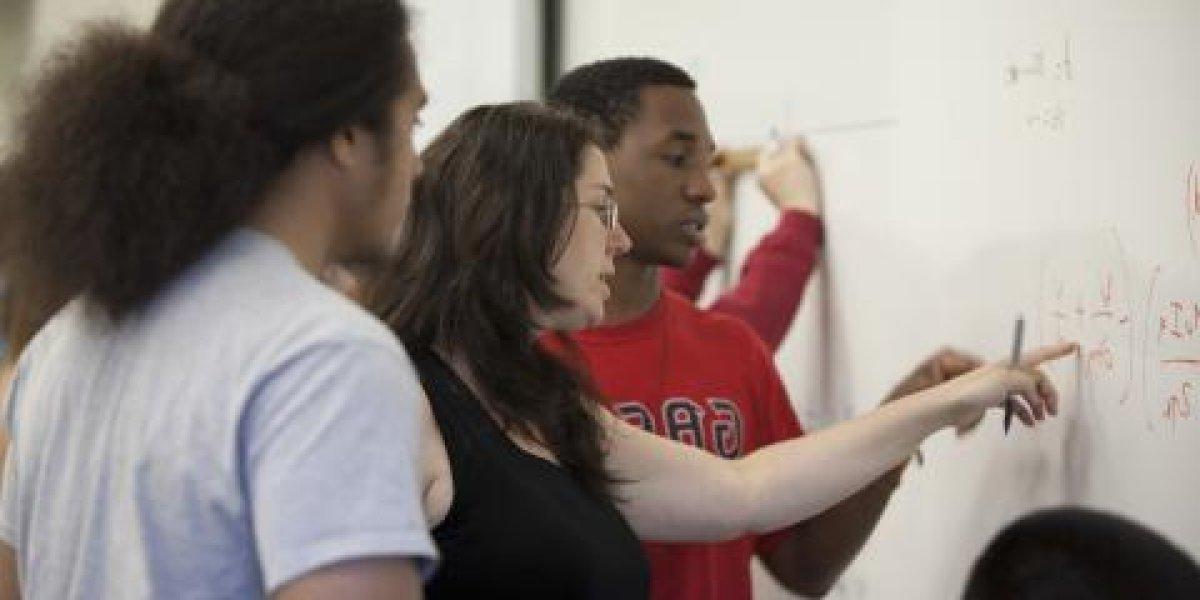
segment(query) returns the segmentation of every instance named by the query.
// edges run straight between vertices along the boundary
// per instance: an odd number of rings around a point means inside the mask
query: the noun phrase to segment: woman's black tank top
[[[618,599],[643,599],[649,595],[649,567],[641,546],[626,521],[611,503],[590,496],[562,467],[522,450],[509,438],[472,393],[443,361],[428,350],[414,350],[413,357],[448,452],[454,487],[453,501],[445,518],[432,532],[441,556],[439,568],[425,588],[427,598]]]

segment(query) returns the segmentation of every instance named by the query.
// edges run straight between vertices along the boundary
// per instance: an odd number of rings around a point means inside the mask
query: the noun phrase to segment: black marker
[[[1023,337],[1024,321],[1023,316],[1018,316],[1015,326],[1014,338],[1010,366],[1013,370],[1019,368],[1020,364],[1020,356]],[[1014,409],[1013,405],[1014,401],[1013,396],[1011,393],[1006,397],[1005,404],[1005,410],[1003,424],[1003,429],[1006,436],[1009,430]]]

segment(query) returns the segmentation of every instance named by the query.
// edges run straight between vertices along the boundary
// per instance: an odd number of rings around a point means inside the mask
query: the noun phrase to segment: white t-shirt
[[[422,511],[418,457],[424,396],[407,354],[381,323],[310,276],[279,241],[260,233],[241,229],[184,274],[148,306],[114,325],[80,298],[67,305],[35,338],[21,358],[5,420],[11,436],[0,495],[0,538],[16,549],[23,598],[258,598],[316,567],[359,556],[411,556],[427,571],[436,556]]]

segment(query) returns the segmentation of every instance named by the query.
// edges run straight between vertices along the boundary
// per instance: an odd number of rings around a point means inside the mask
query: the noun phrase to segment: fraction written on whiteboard
[[[1066,128],[1068,110],[1064,90],[1075,79],[1075,68],[1072,56],[1069,34],[1063,33],[1061,39],[1051,44],[1024,53],[1018,58],[1008,61],[1003,67],[1003,85],[1019,105],[1020,121],[1025,128],[1036,131],[1060,132]]]
[[[1048,54],[1047,50],[1041,49],[1030,52],[1028,56],[1020,60],[1011,61],[1004,67],[1005,83],[1011,86],[1032,79],[1038,79],[1068,82],[1073,80],[1074,76],[1070,47],[1069,34],[1064,32],[1060,48]]]

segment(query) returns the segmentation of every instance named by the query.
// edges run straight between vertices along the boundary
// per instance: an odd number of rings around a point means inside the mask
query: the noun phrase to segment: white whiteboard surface
[[[1083,343],[1082,359],[1057,364],[1051,372],[1065,398],[1062,417],[1031,432],[1020,427],[1005,439],[996,413],[964,440],[943,432],[925,443],[926,466],[911,468],[872,539],[830,597],[839,598],[950,598],[959,596],[971,563],[994,533],[1013,518],[1039,507],[1073,502],[1121,513],[1154,528],[1200,559],[1200,286],[1200,3],[1193,0],[921,0],[640,2],[616,0],[568,5],[568,66],[604,57],[644,54],[670,59],[693,72],[717,139],[739,143],[762,141],[773,126],[785,132],[855,121],[889,120],[887,125],[811,136],[827,187],[825,263],[777,360],[802,419],[812,427],[870,408],[918,359],[947,343],[997,360],[1007,356],[1016,314],[1028,317],[1030,345],[1065,336]],[[776,217],[749,184],[743,184],[734,257],[739,259]],[[759,576],[759,598],[787,597]]]

